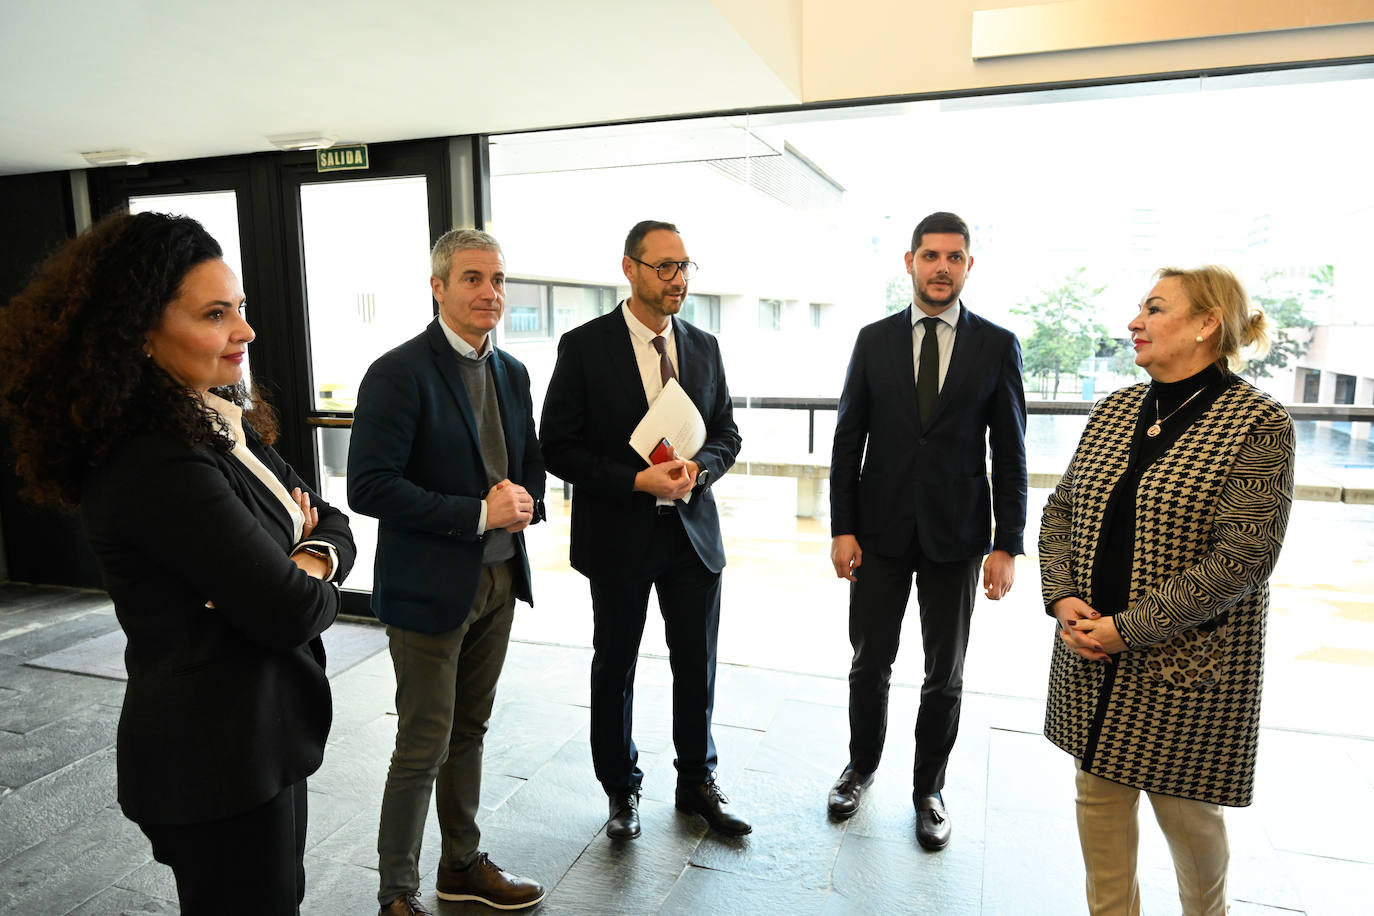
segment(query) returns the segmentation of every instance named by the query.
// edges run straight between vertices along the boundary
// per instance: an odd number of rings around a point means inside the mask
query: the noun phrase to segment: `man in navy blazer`
[[[1012,588],[1015,555],[1022,554],[1027,492],[1024,440],[1025,408],[1019,344],[1014,334],[970,312],[958,298],[972,265],[967,224],[953,213],[936,212],[916,226],[905,262],[913,280],[914,306],[864,327],[856,340],[839,404],[831,467],[832,564],[837,576],[850,580],[849,633],[854,652],[850,674],[850,760],[829,796],[829,811],[836,819],[852,816],[879,763],[885,736],[888,689],[914,573],[924,652],[925,673],[916,725],[913,801],[916,807],[918,841],[928,849],[944,848],[952,832],[941,792],[958,727],[964,661],[981,560],[985,596],[997,601]],[[988,481],[988,446],[991,450],[991,493]]]
[[[670,222],[643,221],[626,238],[621,266],[632,293],[618,308],[563,335],[541,420],[541,441],[549,470],[573,486],[571,564],[589,578],[594,614],[594,652],[591,675],[591,746],[595,772],[609,799],[608,837],[625,840],[640,835],[638,805],[643,777],[632,733],[634,677],[651,587],[657,592],[673,674],[673,733],[677,774],[676,807],[703,816],[712,827],[733,836],[750,832],[751,825],[735,811],[715,781],[716,751],[711,732],[724,548],[712,485],[733,465],[741,445],[716,338],[673,316],[682,308],[693,268],[681,236]],[[682,386],[704,421],[707,438],[698,452],[650,465],[628,444],[632,432],[672,377]]]
[[[379,519],[372,609],[386,625],[396,678],[397,736],[382,803],[378,840],[381,912],[390,916],[430,912],[419,902],[419,854],[432,790],[436,790],[442,845],[436,893],[445,900],[475,900],[507,910],[532,906],[545,896],[542,885],[500,869],[479,849],[480,833],[475,822],[480,799],[483,742],[509,640],[515,598],[533,603],[523,528],[542,519],[545,472],[536,437],[528,372],[520,362],[494,346],[491,333],[501,321],[505,298],[504,259],[496,239],[478,230],[454,230],[439,238],[431,253],[431,289],[440,314],[423,333],[375,360],[360,385],[349,452],[348,495],[352,509]]]

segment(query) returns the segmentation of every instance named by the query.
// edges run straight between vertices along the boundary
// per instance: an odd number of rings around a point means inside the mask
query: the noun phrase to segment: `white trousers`
[[[1138,811],[1140,791],[1077,769],[1077,824],[1086,870],[1086,889],[1089,912],[1095,916],[1139,916],[1141,909],[1137,864],[1139,832]],[[1223,916],[1226,912],[1226,878],[1229,861],[1229,847],[1221,806],[1147,792],[1174,861],[1183,916]]]

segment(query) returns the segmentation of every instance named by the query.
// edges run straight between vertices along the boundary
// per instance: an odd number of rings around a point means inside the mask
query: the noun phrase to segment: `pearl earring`
[[[1195,338],[1195,342],[1199,342],[1197,343],[1203,342],[1204,339],[1202,335],[1198,334]]]

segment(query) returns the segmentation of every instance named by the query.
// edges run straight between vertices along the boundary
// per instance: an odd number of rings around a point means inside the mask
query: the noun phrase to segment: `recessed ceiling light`
[[[266,138],[273,146],[285,151],[298,151],[324,149],[333,146],[337,139],[334,135],[323,134],[317,131],[308,131],[286,134],[270,135]]]
[[[137,150],[125,148],[121,149],[84,152],[80,154],[87,162],[94,166],[111,166],[134,165],[140,164],[148,158],[147,153]]]

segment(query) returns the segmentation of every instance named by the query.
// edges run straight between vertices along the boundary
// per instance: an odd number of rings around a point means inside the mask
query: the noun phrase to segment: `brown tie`
[[[939,319],[935,317],[926,317],[921,320],[925,328],[920,353],[920,362],[917,373],[917,392],[919,413],[923,426],[928,422],[938,397],[939,383],[939,357],[937,330]]]
[[[666,339],[662,336],[657,336],[652,339],[652,343],[659,355],[659,366],[662,385],[666,386],[667,382],[671,379],[676,378],[676,374],[666,350]]]

